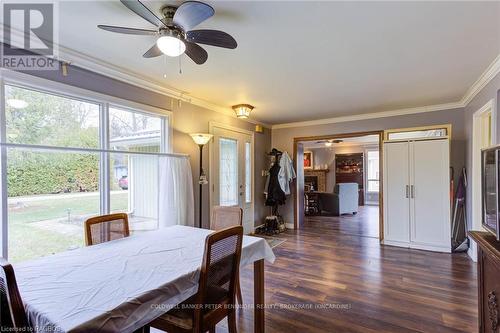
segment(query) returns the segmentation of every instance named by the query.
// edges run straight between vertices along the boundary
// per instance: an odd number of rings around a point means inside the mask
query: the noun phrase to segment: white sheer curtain
[[[194,203],[193,184],[191,168],[188,158],[184,158],[165,156],[160,156],[159,161],[159,227],[162,228],[174,225],[181,225],[194,226]]]

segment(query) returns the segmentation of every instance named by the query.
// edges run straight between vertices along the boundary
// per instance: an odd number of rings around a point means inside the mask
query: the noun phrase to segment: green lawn
[[[31,200],[21,200],[16,204],[16,198],[9,199],[9,261],[17,262],[54,253],[60,252],[79,247],[84,245],[83,234],[83,221],[89,216],[99,214],[99,197],[98,193],[91,195],[85,193],[80,196],[70,196],[63,194],[46,196],[41,198],[35,197]],[[128,206],[127,191],[111,194],[112,211],[126,211]]]

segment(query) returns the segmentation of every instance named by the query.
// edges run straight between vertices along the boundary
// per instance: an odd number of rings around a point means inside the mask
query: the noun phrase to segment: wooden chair
[[[236,289],[236,277],[238,276],[242,245],[243,231],[242,226],[235,226],[212,233],[207,237],[205,243],[205,251],[200,273],[198,293],[154,321],[149,326],[171,333],[183,333],[192,332],[197,333],[206,332],[215,333],[216,324],[227,316],[228,320],[230,333],[236,333],[235,293]]]
[[[29,332],[30,330],[22,301],[20,295],[17,284],[13,268],[7,261],[0,259],[0,312],[0,332]]]
[[[124,213],[115,213],[117,214],[112,214],[94,217],[90,218],[85,221],[85,241],[87,246],[94,245],[109,241],[130,236],[128,220],[128,215]]]
[[[241,208],[237,207],[214,206],[212,212],[212,217],[210,223],[210,229],[216,231],[224,229],[233,226],[242,226],[242,218],[243,212]]]
[[[228,227],[242,225],[243,210],[238,207],[214,206],[212,212],[212,217],[210,223],[210,230],[221,230]],[[237,300],[239,304],[243,304],[242,298],[242,294],[239,279],[239,275],[236,282],[236,292]]]

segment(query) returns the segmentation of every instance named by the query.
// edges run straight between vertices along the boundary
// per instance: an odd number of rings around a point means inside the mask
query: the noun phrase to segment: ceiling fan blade
[[[203,29],[201,30],[192,30],[187,32],[187,41],[203,44],[232,49],[234,49],[237,47],[237,43],[235,39],[230,35],[222,31],[214,30]]]
[[[181,28],[186,32],[190,30],[202,22],[214,15],[215,11],[212,7],[207,4],[201,2],[195,1],[186,1],[178,7],[174,15],[173,19],[173,23]]]
[[[158,32],[154,30],[143,29],[135,28],[130,28],[117,26],[103,25],[98,25],[98,28],[108,31],[118,33],[134,35],[156,35]]]
[[[157,57],[163,55],[163,54],[159,48],[158,49],[156,42],[150,49],[143,54],[143,57],[146,58],[150,58]]]
[[[204,63],[205,63],[208,58],[208,53],[200,46],[194,43],[188,42],[189,41],[184,41],[186,48],[185,52],[196,64],[200,65]]]
[[[162,21],[150,10],[143,4],[138,0],[120,0],[125,6],[135,13],[154,25],[158,27],[160,27],[164,25]]]

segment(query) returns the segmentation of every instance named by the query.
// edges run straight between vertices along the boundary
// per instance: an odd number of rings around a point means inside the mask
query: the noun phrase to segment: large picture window
[[[2,173],[2,199],[7,210],[2,212],[2,251],[12,263],[77,248],[83,246],[83,223],[88,217],[113,212],[125,212],[129,214],[131,233],[158,228],[158,156],[168,152],[168,113],[149,112],[138,107],[119,106],[115,99],[109,102],[51,91],[26,86],[16,83],[2,82],[4,115],[1,124]]]

